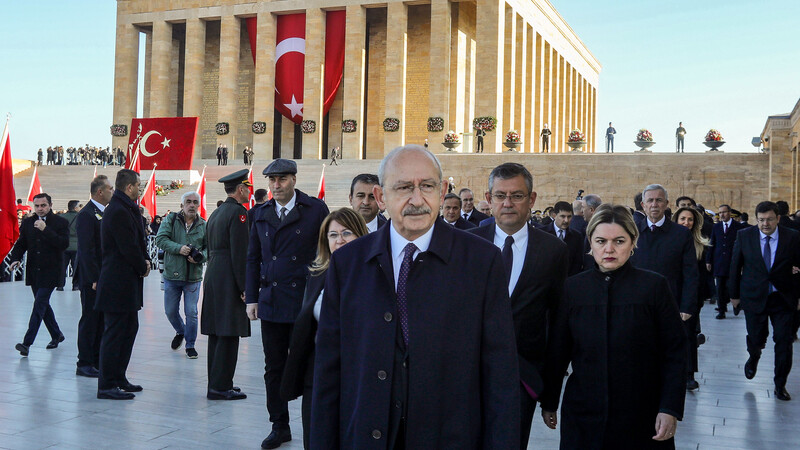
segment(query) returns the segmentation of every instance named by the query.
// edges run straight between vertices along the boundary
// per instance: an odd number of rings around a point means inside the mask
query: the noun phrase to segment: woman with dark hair
[[[702,231],[703,218],[701,213],[693,207],[681,207],[672,216],[672,221],[689,229],[692,235],[695,246],[699,277],[697,300],[697,313],[685,320],[685,324],[689,341],[689,355],[686,388],[691,391],[699,388],[699,384],[695,379],[694,374],[698,369],[698,360],[697,349],[701,343],[705,343],[705,337],[700,332],[699,314],[705,299],[710,298],[709,281],[711,275],[706,267],[706,250],[709,244],[709,240],[702,236]]]
[[[342,208],[329,214],[321,224],[318,242],[318,254],[310,268],[311,275],[307,283],[301,310],[295,323],[290,342],[289,351],[281,382],[281,396],[288,402],[302,395],[302,410],[303,442],[305,449],[309,448],[311,401],[316,334],[326,273],[332,252],[361,236],[368,234],[366,224],[362,216],[350,208]]]
[[[148,228],[149,228],[149,234],[156,235],[157,235],[162,221],[162,217],[158,215],[156,215],[153,219]]]
[[[587,227],[587,234],[597,267],[568,278],[548,347],[544,376],[544,389],[541,399],[543,420],[548,427],[555,429],[558,420],[556,415],[565,371],[571,362],[574,372],[569,376],[563,399],[560,449],[621,449],[674,448],[674,434],[684,408],[687,341],[676,305],[672,298],[666,279],[661,275],[634,267],[628,261],[634,250],[639,233],[630,211],[625,206],[604,204],[597,209]]]

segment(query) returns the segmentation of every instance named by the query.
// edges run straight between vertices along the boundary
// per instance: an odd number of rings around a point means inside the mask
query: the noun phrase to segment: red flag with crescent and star
[[[140,201],[141,206],[145,208],[148,212],[150,216],[151,220],[157,215],[157,210],[156,199],[157,195],[156,191],[155,172],[155,168],[152,169],[151,174],[141,198]]]
[[[34,166],[34,172],[32,177],[27,200],[31,202],[34,201],[34,197],[39,194],[44,193],[38,174],[38,166]]]
[[[9,253],[19,236],[19,227],[15,200],[16,196],[13,181],[13,167],[8,122],[7,118],[0,142],[0,259],[4,258]]]
[[[198,186],[197,193],[200,198],[200,202],[198,210],[198,214],[205,220],[207,220],[207,216],[206,189],[206,185],[205,166],[202,173],[200,182]]]
[[[131,131],[127,152],[127,159],[132,167],[138,165],[141,170],[151,170],[156,163],[162,170],[190,170],[192,162],[198,123],[198,117],[174,117],[170,118],[133,118],[131,124]]]

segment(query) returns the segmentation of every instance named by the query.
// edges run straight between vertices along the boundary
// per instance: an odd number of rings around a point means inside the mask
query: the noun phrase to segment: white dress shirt
[[[566,233],[566,232],[557,226],[555,222],[553,222],[553,226],[555,231],[556,238],[557,237],[563,241],[565,241]]]
[[[512,246],[513,260],[511,274],[508,287],[509,298],[511,296],[516,285],[524,264],[527,249],[528,233],[527,222],[521,229],[513,234],[514,243]],[[508,235],[504,232],[496,225],[495,230],[494,244],[502,251],[506,239]]]
[[[665,222],[666,220],[666,215],[663,217],[657,222],[655,223],[651,222],[650,218],[648,216],[647,220],[647,224],[648,228],[651,228],[653,224],[654,225],[657,227],[661,227]]]
[[[474,209],[469,212],[466,212],[462,209],[460,212],[460,217],[464,218],[468,221],[471,216]],[[463,216],[467,215],[466,216],[466,217]]]
[[[417,248],[412,258],[412,262],[422,252],[426,252],[430,245],[434,226],[432,225],[428,231],[414,241],[409,241],[398,233],[392,224],[390,231],[390,250],[392,258],[395,289],[397,288],[398,278],[404,255],[404,249],[408,243],[414,243]]]
[[[372,233],[378,230],[378,219],[377,214],[373,219],[373,220],[366,224],[368,231],[368,233]]]
[[[275,205],[275,209],[278,217],[281,218],[281,209],[286,208],[285,214],[288,216],[291,211],[294,207],[296,203],[296,192],[294,192],[292,197],[288,203],[284,205],[280,205],[280,204],[276,199]]]
[[[92,199],[89,200],[102,212],[104,212],[105,206],[96,201]]]

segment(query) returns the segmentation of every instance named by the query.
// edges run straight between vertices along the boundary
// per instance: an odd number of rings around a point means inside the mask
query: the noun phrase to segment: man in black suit
[[[563,201],[559,201],[552,207],[555,213],[554,222],[539,229],[557,237],[567,244],[568,251],[569,267],[568,272],[568,276],[574,275],[584,270],[584,249],[586,240],[583,235],[570,227],[571,221],[573,217],[572,211],[572,206],[567,202]]]
[[[385,226],[342,247],[333,254],[327,274],[317,337],[311,428],[311,448],[359,448],[420,449],[446,446],[461,449],[494,448],[509,449],[519,447],[519,384],[511,317],[501,253],[490,243],[455,229],[438,219],[439,207],[447,190],[437,158],[421,146],[409,145],[391,151],[379,165],[380,186],[375,188],[376,200],[389,211],[392,220]],[[441,280],[459,280],[455,283],[445,283]]]
[[[572,208],[573,214],[572,218],[569,223],[569,228],[576,231],[583,236],[585,233],[586,228],[588,224],[583,215],[583,203],[582,199],[576,199],[572,204]]]
[[[459,192],[458,196],[459,196],[462,204],[460,214],[462,218],[476,226],[479,226],[480,222],[490,217],[488,215],[483,213],[475,208],[473,192],[468,188],[462,188]]]
[[[699,278],[696,255],[693,238],[688,229],[672,222],[665,215],[668,205],[668,197],[667,190],[659,184],[650,184],[642,192],[643,201],[642,206],[647,216],[639,225],[640,236],[634,253],[630,260],[633,265],[640,268],[653,271],[662,275],[666,278],[676,301],[690,342],[688,359],[690,371],[687,375],[687,388],[693,390],[699,387],[694,375],[697,357],[697,290]]]
[[[708,250],[706,254],[706,269],[714,275],[718,298],[718,310],[717,319],[725,319],[727,311],[727,306],[730,301],[730,295],[728,287],[728,278],[730,274],[731,257],[738,231],[744,227],[739,223],[732,219],[730,205],[725,204],[718,206],[719,222],[713,225]],[[740,308],[734,306],[734,314],[739,315]]]
[[[542,390],[542,375],[547,344],[547,330],[552,328],[556,311],[561,300],[564,281],[568,272],[568,247],[559,239],[533,227],[528,222],[531,208],[535,202],[537,195],[533,188],[533,177],[525,167],[516,163],[505,163],[492,170],[489,177],[489,191],[486,196],[491,205],[496,222],[469,231],[495,244],[502,252],[517,344],[517,354],[520,370],[520,448],[527,449],[536,402]]]
[[[800,267],[800,233],[779,225],[779,209],[775,203],[766,201],[758,204],[756,208],[757,226],[747,228],[740,231],[735,242],[731,260],[729,284],[731,303],[736,307],[740,302],[745,314],[747,333],[747,348],[749,356],[744,368],[746,378],[751,379],[756,375],[757,366],[768,337],[768,321],[772,321],[775,361],[774,382],[776,399],[787,401],[791,398],[785,387],[792,364],[792,322],[799,305],[800,287],[797,274],[793,274],[793,267]]]
[[[462,207],[462,202],[458,195],[451,193],[447,193],[444,198],[442,212],[443,212],[442,217],[446,223],[458,229],[466,230],[477,227],[475,225],[461,217],[459,214]]]
[[[99,374],[99,352],[103,329],[103,316],[101,312],[95,310],[97,282],[99,278],[102,259],[101,232],[101,223],[105,208],[113,195],[113,189],[107,176],[99,175],[91,182],[90,189],[91,199],[79,213],[76,219],[76,225],[78,244],[77,249],[79,286],[81,294],[81,317],[79,322],[77,343],[78,349],[78,357],[76,375],[97,378]]]
[[[95,309],[103,313],[105,326],[100,347],[97,399],[125,400],[134,398],[133,392],[141,392],[142,386],[131,384],[125,375],[138,329],[138,312],[143,306],[143,279],[149,275],[151,264],[146,251],[144,228],[136,201],[139,196],[139,174],[129,169],[122,169],[116,175],[115,190],[105,211],[101,223],[102,264],[97,285]]]
[[[349,200],[351,207],[363,217],[367,225],[367,228],[370,233],[375,232],[380,227],[389,221],[380,213],[380,210],[374,196],[373,191],[374,186],[379,185],[379,181],[377,175],[364,173],[358,175],[352,180],[350,189]]]
[[[70,235],[68,248],[64,251],[63,266],[57,291],[63,291],[66,284],[66,280],[71,268],[72,276],[72,290],[75,291],[79,290],[78,282],[77,263],[76,259],[77,255],[77,243],[76,220],[78,213],[82,207],[78,200],[69,200],[66,212],[58,215],[68,221]]]
[[[647,216],[644,212],[642,205],[642,193],[638,191],[634,197],[634,212],[633,217],[635,222],[638,227],[641,222],[645,220]]]
[[[776,202],[775,202],[778,208],[779,220],[779,225],[792,229],[796,231],[800,232],[800,223],[796,222],[790,218],[789,204],[785,201],[781,200]]]
[[[46,349],[55,349],[65,338],[59,327],[50,304],[50,296],[60,281],[63,253],[69,244],[69,225],[66,220],[53,214],[51,209],[52,201],[48,194],[42,193],[34,196],[34,215],[21,222],[19,238],[9,254],[11,262],[9,268],[12,273],[19,266],[24,254],[28,253],[25,271],[26,286],[31,286],[34,298],[33,307],[27,330],[22,343],[18,343],[15,347],[22,356],[28,356],[29,348],[34,342],[40,326],[43,320],[51,336],[51,341],[47,344]]]

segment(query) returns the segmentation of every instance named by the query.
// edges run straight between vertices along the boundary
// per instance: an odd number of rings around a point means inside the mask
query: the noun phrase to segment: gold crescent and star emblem
[[[169,146],[171,140],[164,137],[164,139],[161,143],[162,147],[163,148],[151,153],[147,151],[146,146],[147,139],[153,134],[157,134],[160,136],[164,136],[159,132],[154,130],[146,133],[141,139],[138,145],[138,148],[142,155],[146,157],[152,157],[162,150]]]

